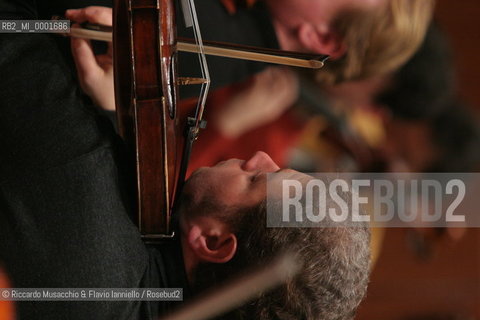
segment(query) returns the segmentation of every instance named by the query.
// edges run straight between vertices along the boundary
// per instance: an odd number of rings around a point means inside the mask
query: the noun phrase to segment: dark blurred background
[[[423,230],[389,229],[385,232],[382,250],[377,263],[373,271],[368,296],[360,308],[357,319],[362,320],[387,320],[406,319],[419,320],[450,319],[454,320],[480,319],[480,229],[456,230]],[[437,0],[436,20],[449,38],[453,50],[458,80],[458,87],[461,97],[476,111],[477,117],[480,110],[480,2],[476,0],[453,1],[449,0]]]

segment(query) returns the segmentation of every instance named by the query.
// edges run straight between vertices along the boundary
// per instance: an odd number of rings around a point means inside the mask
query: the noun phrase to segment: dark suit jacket
[[[0,257],[15,287],[46,288],[92,288],[187,287],[179,244],[172,244],[175,250],[163,247],[147,248],[141,240],[137,229],[130,219],[132,194],[122,159],[122,142],[115,133],[110,121],[101,115],[79,89],[67,51],[54,35],[43,34],[0,34]],[[138,301],[122,302],[26,302],[17,304],[18,319],[138,319],[153,318],[157,313],[166,311],[172,305],[165,303],[142,303]],[[31,19],[37,17],[33,1],[0,2],[0,19]]]

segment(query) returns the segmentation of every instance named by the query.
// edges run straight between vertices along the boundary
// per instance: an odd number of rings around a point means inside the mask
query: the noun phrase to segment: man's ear
[[[236,252],[237,246],[237,238],[233,233],[229,231],[227,226],[223,223],[213,218],[200,218],[190,223],[187,236],[189,247],[199,262],[225,263],[231,260]]]
[[[347,47],[345,43],[341,37],[336,33],[331,30],[332,29],[327,27],[317,30],[312,24],[304,22],[306,23],[301,24],[297,31],[297,35],[298,39],[304,48],[308,49],[309,51],[321,54],[329,55],[332,60],[339,59],[345,54]]]

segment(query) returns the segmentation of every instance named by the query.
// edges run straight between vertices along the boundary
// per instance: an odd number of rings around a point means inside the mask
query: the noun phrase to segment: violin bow
[[[300,270],[302,265],[293,253],[284,253],[266,265],[249,272],[242,276],[230,281],[219,288],[195,300],[171,314],[159,319],[162,320],[206,320],[222,314],[242,305],[261,294],[278,286],[293,278]]]
[[[319,69],[323,67],[325,62],[329,57],[325,55],[310,54],[262,48],[211,41],[203,41],[204,44],[201,49],[192,39],[178,38],[177,47],[178,51],[194,53],[198,53],[203,52],[203,54],[208,55],[268,63],[313,69]],[[87,23],[78,28],[71,28],[69,36],[108,42],[112,41],[112,27]]]

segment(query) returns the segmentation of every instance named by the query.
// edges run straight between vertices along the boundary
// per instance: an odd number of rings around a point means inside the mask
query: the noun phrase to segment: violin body
[[[125,142],[131,162],[134,166],[137,184],[137,223],[143,238],[150,240],[172,236],[171,215],[179,173],[183,141],[182,129],[177,112],[177,68],[176,27],[173,0],[115,0],[114,11],[114,32],[115,94],[119,131]]]

